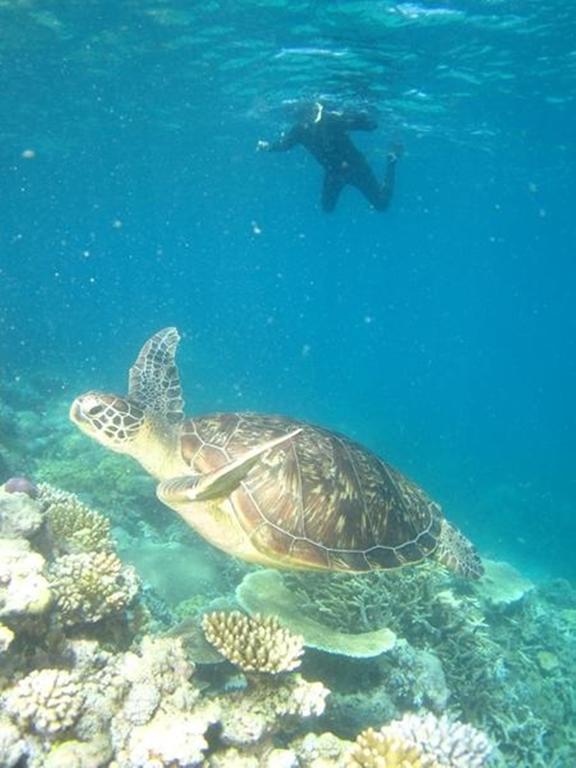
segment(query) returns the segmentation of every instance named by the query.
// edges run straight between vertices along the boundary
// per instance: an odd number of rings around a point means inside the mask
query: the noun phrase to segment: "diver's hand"
[[[270,142],[263,140],[259,140],[257,143],[256,147],[256,151],[268,151],[270,147]]]
[[[394,142],[390,144],[387,155],[388,161],[391,163],[395,163],[402,156],[404,152],[404,148],[402,144],[398,142]]]

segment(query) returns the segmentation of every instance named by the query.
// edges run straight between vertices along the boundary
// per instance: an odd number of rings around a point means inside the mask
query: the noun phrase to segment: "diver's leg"
[[[380,184],[368,164],[364,163],[356,168],[349,182],[358,189],[367,199],[374,208],[379,211],[383,211],[387,209],[390,203],[394,191],[397,155],[393,153],[389,153],[387,159],[387,165],[385,175],[384,183]]]
[[[335,208],[344,185],[341,177],[333,173],[327,172],[324,177],[322,193],[322,209],[326,212],[332,212]]]

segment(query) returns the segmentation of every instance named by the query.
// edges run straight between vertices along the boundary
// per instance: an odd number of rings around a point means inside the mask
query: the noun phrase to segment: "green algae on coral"
[[[263,570],[248,574],[237,588],[236,595],[241,606],[251,614],[276,615],[290,631],[303,637],[305,645],[329,653],[359,658],[367,658],[376,656],[393,648],[396,642],[396,635],[387,628],[356,634],[341,632],[304,615],[301,609],[301,605],[296,595],[284,586],[281,574],[272,570]]]

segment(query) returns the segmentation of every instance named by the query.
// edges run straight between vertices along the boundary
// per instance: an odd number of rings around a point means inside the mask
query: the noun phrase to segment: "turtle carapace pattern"
[[[209,542],[230,554],[269,567],[354,572],[397,568],[432,557],[464,576],[477,579],[484,570],[473,545],[444,518],[440,508],[417,485],[366,448],[340,434],[287,417],[253,413],[214,413],[185,420],[175,355],[180,336],[173,327],[156,333],[144,346],[130,372],[128,397],[90,392],[76,399],[70,409],[71,420],[83,431],[112,450],[134,456],[159,482],[157,496]]]

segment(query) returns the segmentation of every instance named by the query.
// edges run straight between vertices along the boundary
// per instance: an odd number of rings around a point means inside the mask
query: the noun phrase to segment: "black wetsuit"
[[[377,126],[375,121],[365,114],[342,114],[323,110],[319,119],[298,123],[278,141],[267,145],[268,151],[286,151],[297,145],[303,145],[325,169],[325,173],[322,194],[322,209],[327,212],[333,211],[343,188],[347,185],[355,186],[367,199],[376,210],[383,211],[388,207],[392,196],[395,181],[396,155],[389,153],[384,183],[378,181],[364,156],[355,146],[348,135],[348,131],[360,130],[369,131],[374,130]]]

